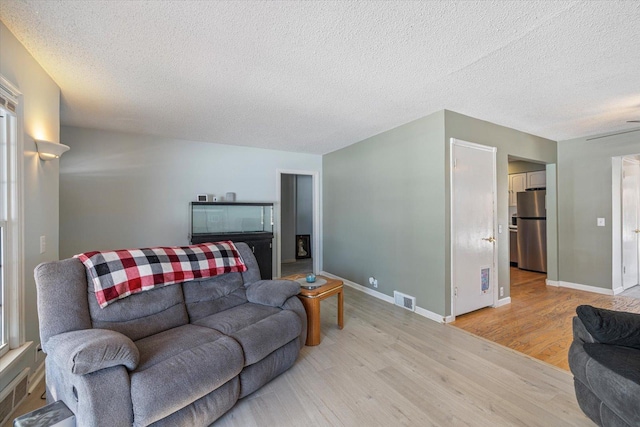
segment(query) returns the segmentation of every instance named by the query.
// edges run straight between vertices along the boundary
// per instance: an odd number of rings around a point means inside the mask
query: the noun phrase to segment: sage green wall
[[[379,283],[378,291],[390,296],[397,290],[415,296],[417,306],[444,316],[451,315],[450,274],[450,215],[449,142],[451,138],[497,147],[498,205],[498,221],[503,227],[503,233],[498,235],[499,283],[505,289],[505,297],[509,296],[508,207],[508,156],[545,163],[556,164],[556,142],[453,112],[444,110],[323,156],[324,190],[324,270],[368,287],[368,276],[375,276]],[[556,212],[548,212],[548,216],[553,220]]]
[[[503,225],[503,233],[497,235],[498,241],[498,287],[504,287],[504,297],[508,297],[510,293],[509,256],[509,236],[508,225],[509,221],[508,206],[508,157],[511,156],[551,164],[556,164],[556,142],[492,123],[449,111],[445,111],[445,133],[446,155],[445,162],[446,176],[449,177],[449,149],[450,137],[497,148],[497,206],[498,224]],[[448,178],[445,182],[445,214],[447,231],[450,226],[450,183]],[[446,271],[450,271],[450,239],[446,239]],[[445,286],[446,300],[450,301],[450,277],[448,273],[445,277]],[[549,220],[553,221],[557,213],[548,208],[547,215]],[[448,302],[446,315],[450,314],[450,306]],[[550,251],[548,258],[552,256]]]
[[[58,160],[44,162],[40,160],[37,154],[34,138],[43,139],[59,143],[59,132],[60,90],[56,84],[1,21],[0,24],[0,73],[15,86],[22,94],[18,108],[23,117],[22,126],[18,131],[23,140],[23,203],[24,233],[23,250],[24,328],[26,341],[33,342],[32,348],[25,354],[9,369],[0,374],[0,391],[25,367],[31,367],[31,375],[42,363],[45,357],[40,351],[36,360],[35,346],[40,342],[37,312],[37,298],[33,270],[39,263],[58,259],[59,207]],[[40,254],[39,240],[42,235],[46,236],[46,253]]]
[[[445,223],[444,193],[445,189],[444,157],[444,112],[441,111],[323,156],[323,212],[324,270],[370,288],[368,277],[375,276],[380,286],[376,290],[391,297],[396,290],[415,296],[418,306],[439,314],[445,313],[444,287],[445,271],[444,267]]]
[[[586,137],[558,142],[558,219],[559,281],[612,289],[612,227],[612,157],[622,156],[640,153],[640,131],[588,141]],[[606,227],[596,227],[597,217],[605,218]]]

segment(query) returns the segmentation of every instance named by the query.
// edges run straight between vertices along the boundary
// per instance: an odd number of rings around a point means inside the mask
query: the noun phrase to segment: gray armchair
[[[587,416],[600,426],[609,427],[636,426],[640,425],[640,314],[618,312],[584,305],[577,308],[577,316],[573,320],[573,332],[574,338],[569,351],[569,365],[574,377],[576,396],[580,406]]]

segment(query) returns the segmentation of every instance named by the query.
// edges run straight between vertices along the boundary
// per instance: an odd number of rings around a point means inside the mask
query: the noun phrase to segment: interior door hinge
[[[456,286],[454,289],[454,297],[458,297],[458,289]]]
[[[454,159],[453,163],[453,167],[454,169],[457,168],[457,159]]]

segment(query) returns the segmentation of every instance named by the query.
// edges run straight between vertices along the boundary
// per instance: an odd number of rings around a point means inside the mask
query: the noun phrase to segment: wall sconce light
[[[62,144],[58,144],[51,142],[43,140],[35,140],[35,141],[40,159],[45,161],[59,158],[61,155],[70,149],[70,147]]]

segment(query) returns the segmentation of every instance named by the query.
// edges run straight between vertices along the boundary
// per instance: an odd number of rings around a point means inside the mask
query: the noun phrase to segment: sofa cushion
[[[619,375],[635,383],[640,385],[640,350],[627,347],[595,343],[587,343],[583,345],[586,353],[598,362]]]
[[[138,367],[131,375],[131,396],[134,414],[134,426],[145,426],[162,419],[196,401],[226,383],[239,374],[243,366],[242,350],[236,341],[213,330],[195,325],[185,325],[135,342],[140,351],[140,362]]]
[[[296,338],[301,334],[301,322],[297,314],[289,310],[285,310],[253,303],[247,303],[199,320],[194,324],[209,327],[232,337],[240,343],[244,352],[245,367],[261,360],[272,352]]]
[[[212,278],[186,282],[183,285],[184,296],[187,310],[191,323],[208,316],[229,309],[247,302],[245,290],[241,273],[231,273]]]
[[[593,343],[588,343],[583,345],[586,351],[592,358],[587,362],[586,371],[587,383],[594,394],[621,418],[631,425],[640,425],[640,405],[638,405],[638,396],[640,396],[640,386],[638,374],[640,370],[640,350],[624,347]]]
[[[122,333],[134,341],[188,323],[188,318],[184,301],[181,285],[172,285],[132,295],[109,305],[101,309],[93,292],[93,284],[88,284],[88,296],[89,311],[94,328],[109,329]]]
[[[587,305],[582,305],[577,307],[576,312],[585,327],[595,340],[601,343],[632,347],[640,349],[640,314],[615,311],[598,308]]]
[[[149,427],[165,427],[188,426],[207,426],[211,425],[226,412],[233,407],[239,398],[240,385],[238,376],[236,376],[222,386],[189,405],[150,425]]]
[[[300,284],[297,282],[289,280],[262,280],[246,286],[246,295],[249,302],[276,307],[279,307],[283,305],[287,299],[300,293]]]

